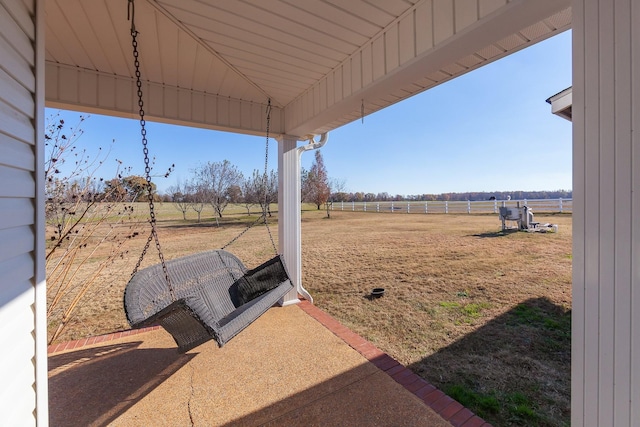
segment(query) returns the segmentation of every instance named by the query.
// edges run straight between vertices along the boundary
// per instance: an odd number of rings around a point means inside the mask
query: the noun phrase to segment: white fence
[[[511,207],[527,205],[532,209],[533,213],[572,213],[572,199],[541,199],[525,200],[511,200],[505,201],[499,200],[477,201],[416,201],[376,202],[333,202],[332,210],[346,211],[400,213],[422,214],[435,213],[465,213],[469,214],[484,213],[498,213],[500,206],[505,205]]]

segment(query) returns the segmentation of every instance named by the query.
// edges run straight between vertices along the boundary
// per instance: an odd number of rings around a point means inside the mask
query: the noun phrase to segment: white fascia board
[[[552,113],[569,120],[571,120],[571,110],[573,102],[572,92],[572,88],[569,88],[550,98],[549,97],[548,101],[551,105]]]
[[[537,0],[533,1],[513,1],[433,47],[380,77],[361,89],[325,107],[315,114],[300,120],[294,119],[305,105],[314,103],[306,99],[313,96],[313,88],[285,107],[285,130],[287,134],[300,136],[324,132],[328,123],[333,123],[355,111],[359,111],[363,100],[381,98],[404,87],[409,83],[418,81],[432,73],[436,72],[458,60],[474,53],[571,6],[571,0]],[[521,47],[489,59],[474,67],[467,70],[467,72],[480,66],[491,62],[532,44],[526,42]],[[558,34],[560,31],[548,33],[548,37]]]

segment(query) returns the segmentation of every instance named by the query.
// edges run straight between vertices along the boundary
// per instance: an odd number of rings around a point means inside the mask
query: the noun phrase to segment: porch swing
[[[151,229],[149,236],[124,292],[124,306],[128,322],[135,329],[159,324],[172,335],[180,352],[185,352],[211,339],[221,347],[243,330],[293,289],[283,258],[279,255],[267,221],[267,185],[263,182],[265,191],[262,215],[222,248],[194,254],[165,262],[159,240],[153,199],[143,105],[143,98],[137,38],[138,33],[135,28],[133,0],[129,0],[128,5],[134,61],[139,111]],[[264,223],[276,256],[249,271],[237,257],[225,249],[259,222]],[[153,240],[161,263],[139,270],[143,259]],[[267,176],[270,116],[271,104],[269,99],[266,114],[266,139],[264,180]]]

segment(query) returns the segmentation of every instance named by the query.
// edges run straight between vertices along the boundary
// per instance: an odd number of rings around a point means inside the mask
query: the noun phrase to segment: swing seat
[[[280,254],[252,270],[247,270],[241,261],[234,255],[224,250],[213,250],[184,257],[165,262],[173,290],[173,296],[169,290],[162,266],[158,264],[138,271],[127,284],[124,297],[125,313],[130,324],[134,329],[159,324],[172,335],[180,352],[185,352],[213,338],[221,347],[279,301],[293,287]]]

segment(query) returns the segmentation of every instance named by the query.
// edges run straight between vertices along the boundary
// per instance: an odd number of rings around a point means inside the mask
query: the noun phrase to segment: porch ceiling
[[[297,136],[328,131],[359,118],[362,112],[371,113],[569,28],[571,0],[136,0],[135,22],[138,31],[142,75],[145,82],[145,106],[149,119],[254,134],[264,133],[264,107],[269,98],[273,105],[272,132]],[[134,75],[126,0],[46,0],[46,99],[49,106],[128,117],[136,114]]]

